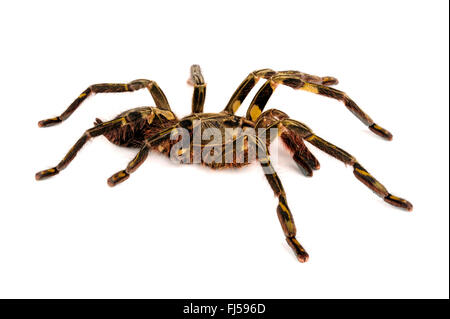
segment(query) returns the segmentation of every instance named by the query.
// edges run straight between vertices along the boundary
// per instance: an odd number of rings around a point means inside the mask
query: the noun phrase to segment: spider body
[[[254,149],[253,144],[247,142],[248,136],[255,137],[255,134],[246,135],[248,131],[254,127],[254,123],[236,115],[223,113],[194,113],[183,118],[180,122],[180,127],[186,130],[186,136],[188,136],[188,145],[181,146],[178,152],[182,156],[177,160],[181,163],[200,163],[211,168],[215,169],[236,167],[237,168],[250,164],[252,160],[248,158],[249,147]],[[236,151],[240,144],[241,148],[240,151]],[[214,135],[219,138],[214,138]]]
[[[270,69],[264,69],[251,72],[239,86],[222,112],[216,113],[204,113],[203,108],[206,92],[206,86],[199,65],[193,65],[188,83],[194,86],[191,114],[180,119],[173,113],[163,92],[154,81],[139,79],[126,84],[96,84],[89,87],[59,116],[38,122],[40,127],[44,127],[60,123],[69,117],[87,97],[95,93],[129,92],[145,88],[149,90],[157,106],[133,108],[120,114],[111,121],[96,120],[93,127],[84,133],[57,166],[36,173],[36,179],[40,180],[57,174],[67,166],[86,142],[93,137],[103,135],[111,142],[120,146],[138,148],[138,153],[125,169],[118,172],[108,179],[108,185],[113,186],[126,180],[147,158],[150,151],[156,151],[166,155],[180,163],[201,163],[214,169],[246,166],[255,160],[260,163],[270,186],[278,200],[277,214],[288,244],[292,249],[300,262],[305,262],[309,256],[296,238],[296,228],[282,184],[270,161],[269,147],[274,138],[279,136],[302,172],[307,176],[312,176],[314,170],[319,169],[320,164],[304,143],[309,143],[348,165],[352,166],[355,177],[389,204],[408,210],[412,210],[412,204],[406,200],[393,195],[362,166],[352,155],[318,136],[306,125],[290,118],[286,113],[276,109],[271,109],[264,112],[264,108],[277,85],[284,85],[339,100],[374,133],[388,140],[392,139],[392,135],[373,121],[358,105],[343,92],[329,87],[339,82],[334,77],[320,77],[296,71],[288,71],[276,72]],[[267,79],[253,99],[245,117],[234,115],[251,90],[260,79]],[[270,134],[272,129],[277,130],[275,136]]]
[[[167,129],[185,129],[188,137],[189,142],[185,149],[181,148],[177,155],[186,155],[178,160],[179,162],[189,164],[194,162],[195,151],[196,147],[203,154],[208,154],[215,148],[220,149],[221,156],[220,160],[213,161],[209,156],[198,156],[200,163],[212,168],[218,168],[241,167],[249,164],[253,161],[248,160],[248,148],[253,145],[244,140],[242,153],[236,152],[237,142],[249,136],[255,137],[255,134],[246,135],[248,128],[255,128],[254,122],[247,120],[243,117],[222,113],[194,113],[179,120],[174,113],[151,107],[139,107],[124,112],[118,115],[114,120],[127,119],[131,124],[117,127],[102,134],[111,142],[119,146],[135,148],[141,148],[149,138]],[[180,139],[171,139],[167,136],[153,143],[150,149],[169,156],[173,147]],[[203,138],[206,131],[211,128],[217,130],[221,139],[215,142],[207,138]],[[226,152],[236,153],[232,161],[225,161]],[[195,125],[198,125],[200,137],[196,143],[194,136]],[[105,122],[97,118],[94,125],[100,125]],[[236,159],[236,155],[242,157]],[[185,153],[186,149],[190,153]]]

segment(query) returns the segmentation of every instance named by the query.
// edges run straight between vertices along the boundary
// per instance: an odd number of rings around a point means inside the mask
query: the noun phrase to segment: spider
[[[173,133],[184,128],[192,137],[194,130],[199,129],[203,132],[209,128],[215,128],[223,132],[227,129],[232,129],[233,134],[226,134],[219,144],[214,144],[223,151],[222,156],[211,158],[210,153],[211,147],[207,140],[202,139],[196,143],[191,141],[188,146],[178,150],[177,154],[183,154],[191,159],[200,151],[207,156],[201,156],[200,162],[212,168],[242,167],[253,161],[259,162],[272,189],[278,200],[277,214],[287,242],[300,262],[306,262],[310,256],[296,238],[296,228],[282,184],[271,163],[268,147],[274,138],[264,140],[253,134],[245,133],[251,129],[261,129],[265,132],[274,128],[278,129],[278,134],[302,172],[308,177],[321,166],[318,161],[305,145],[305,141],[315,146],[324,152],[352,167],[355,177],[391,205],[411,211],[413,206],[406,200],[393,195],[379,182],[350,154],[313,133],[307,126],[291,118],[285,113],[276,109],[264,110],[269,99],[278,85],[284,85],[294,89],[307,91],[341,101],[348,109],[374,133],[387,140],[393,139],[391,133],[378,125],[345,93],[329,86],[339,84],[337,79],[329,76],[321,77],[295,71],[286,71],[276,72],[270,69],[261,69],[250,73],[239,86],[221,113],[203,113],[206,90],[206,85],[200,67],[192,64],[188,83],[194,87],[192,102],[192,113],[180,120],[171,110],[167,98],[156,82],[144,79],[139,79],[126,84],[114,84],[108,83],[91,85],[77,97],[73,103],[59,116],[40,121],[38,127],[47,127],[64,121],[76,110],[85,99],[96,93],[130,92],[147,88],[153,97],[156,107],[140,107],[125,111],[112,120],[104,122],[96,118],[95,126],[87,130],[69,151],[56,167],[38,172],[35,177],[39,180],[53,176],[66,168],[86,142],[93,137],[103,135],[111,142],[120,146],[139,148],[136,156],[131,160],[126,168],[111,176],[107,181],[110,186],[114,186],[126,180],[146,159],[151,150],[168,155],[179,140],[171,138]],[[266,80],[252,100],[245,117],[234,115],[251,90],[260,79]],[[245,151],[240,155],[231,154],[231,162],[224,161],[224,156],[235,150],[238,141],[243,142],[241,148]],[[257,155],[254,159],[248,156],[250,150],[258,150]]]

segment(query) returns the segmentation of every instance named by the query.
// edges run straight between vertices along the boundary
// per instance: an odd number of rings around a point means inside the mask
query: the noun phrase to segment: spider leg
[[[49,169],[38,172],[35,176],[36,180],[44,179],[55,175],[68,166],[69,163],[74,159],[78,152],[85,144],[88,140],[92,138],[103,134],[113,129],[118,128],[129,123],[126,117],[121,117],[123,118],[118,118],[111,121],[101,123],[86,131],[79,139],[60,162],[57,166]]]
[[[330,86],[339,84],[339,82],[337,78],[329,76],[321,77],[297,71],[290,70],[288,71],[280,71],[276,73],[279,73],[289,75],[293,75],[300,78],[301,79],[305,82],[307,82],[326,86]]]
[[[132,161],[130,161],[125,170],[121,170],[110,177],[107,181],[108,185],[112,187],[124,181],[129,178],[130,174],[137,170],[137,169],[147,158],[150,150],[153,144],[163,138],[169,136],[175,128],[175,126],[168,128],[146,140],[144,144],[139,151]]]
[[[286,237],[287,242],[294,252],[298,260],[303,263],[308,260],[309,256],[303,247],[296,238],[296,228],[292,214],[288,206],[285,192],[280,179],[279,178],[270,161],[269,155],[263,143],[256,139],[255,142],[258,148],[258,159],[262,167],[266,177],[275,195],[278,199],[277,213],[280,224]]]
[[[130,162],[125,170],[122,170],[111,176],[107,181],[109,186],[114,186],[124,181],[129,178],[129,175],[133,172],[145,161],[148,156],[148,155],[150,148],[148,145],[144,145],[139,151],[133,160],[131,161]]]
[[[292,154],[293,159],[304,175],[311,177],[313,174],[313,170],[317,170],[321,167],[319,162],[306,146],[303,140],[303,136],[291,129],[287,129],[282,125],[282,121],[289,118],[288,114],[276,109],[270,109],[261,114],[256,121],[255,126],[258,131],[258,136],[266,136],[265,138],[269,141],[269,145],[273,140],[269,135],[269,139],[267,139],[269,131],[273,128],[278,128],[278,134],[282,140],[283,143]],[[310,129],[305,126],[305,129]]]
[[[315,157],[308,149],[301,138],[300,138],[295,134],[288,130],[282,132],[280,136],[285,145],[291,151],[293,155],[293,159],[304,174],[305,175],[311,177],[313,174],[313,170],[318,170],[320,167],[320,163]]]
[[[188,84],[194,86],[194,90],[192,100],[192,113],[202,113],[204,105],[206,94],[206,84],[203,77],[200,66],[198,65],[191,65],[190,76],[188,80]]]
[[[261,69],[250,73],[239,86],[234,93],[223,111],[230,114],[234,114],[238,109],[251,90],[257,83],[261,78],[268,79],[274,75],[278,73],[273,70],[269,69]],[[338,83],[337,79],[329,76],[321,77],[304,73],[297,71],[283,71],[283,73],[289,74],[293,74],[296,76],[301,78],[306,81],[327,86],[328,85],[333,85]]]
[[[296,134],[326,153],[343,162],[353,167],[355,177],[391,205],[396,206],[411,211],[413,207],[409,201],[390,194],[387,189],[366,170],[356,159],[356,158],[340,148],[314,134],[307,126],[297,121],[290,119],[281,120],[281,125],[287,129],[292,131]]]
[[[79,107],[81,103],[91,95],[97,93],[108,93],[131,92],[141,89],[147,88],[151,94],[157,107],[164,110],[171,110],[166,97],[160,87],[154,81],[143,79],[139,79],[126,84],[110,83],[95,84],[90,86],[78,96],[70,106],[60,115],[56,117],[43,120],[38,123],[39,127],[45,127],[57,124],[65,120]]]
[[[325,85],[312,82],[305,81],[305,77],[294,72],[290,71],[275,73],[259,90],[252,101],[249,107],[246,115],[247,119],[255,121],[263,111],[266,104],[276,88],[280,84],[288,86],[294,89],[299,89],[336,99],[344,103],[344,104],[350,111],[374,133],[388,140],[392,140],[392,134],[385,129],[374,123],[374,121],[345,93]]]
[[[272,77],[276,72],[270,69],[261,69],[250,73],[239,86],[233,94],[223,112],[229,113],[230,114],[234,114],[239,108],[243,101],[248,95],[251,90],[257,83],[261,78],[269,79],[271,75]]]

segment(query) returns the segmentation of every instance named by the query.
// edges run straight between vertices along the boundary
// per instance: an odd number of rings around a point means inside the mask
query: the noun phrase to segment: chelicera
[[[109,141],[120,146],[139,148],[138,153],[125,169],[118,172],[108,179],[108,185],[114,186],[126,180],[146,159],[151,150],[169,155],[180,139],[172,138],[174,133],[184,130],[192,137],[196,128],[202,132],[212,128],[221,132],[223,137],[220,142],[213,145],[203,138],[197,143],[191,139],[188,145],[179,149],[176,153],[188,159],[180,162],[191,162],[198,152],[202,153],[199,162],[213,168],[241,167],[255,161],[259,162],[274,193],[278,199],[277,214],[287,241],[301,263],[308,260],[308,254],[296,238],[296,228],[282,184],[271,163],[268,147],[273,139],[264,139],[252,132],[260,131],[267,132],[271,129],[277,129],[280,137],[303,173],[308,176],[312,176],[314,170],[319,169],[319,162],[305,145],[305,141],[312,144],[326,153],[352,167],[355,177],[390,204],[411,211],[413,205],[406,200],[393,195],[379,182],[350,154],[313,133],[311,129],[279,110],[273,109],[263,112],[270,97],[278,85],[284,85],[339,100],[361,121],[374,133],[387,140],[393,139],[391,133],[379,126],[366,114],[343,92],[330,87],[338,83],[335,77],[320,77],[296,71],[286,71],[276,72],[270,69],[264,69],[251,72],[238,87],[221,113],[203,113],[206,90],[206,86],[199,65],[192,65],[189,82],[194,88],[192,103],[192,114],[180,119],[172,112],[167,99],[160,87],[154,81],[142,79],[125,84],[97,84],[89,86],[60,116],[40,121],[39,127],[46,127],[65,121],[87,97],[96,93],[130,92],[142,89],[148,89],[152,96],[156,106],[135,108],[119,114],[115,119],[103,122],[97,118],[94,126],[86,131],[57,166],[37,173],[35,179],[40,180],[57,174],[66,168],[86,142],[93,137],[104,135]],[[245,117],[234,115],[251,90],[260,79],[266,80],[251,102]],[[221,156],[212,156],[210,151],[219,145]],[[251,150],[256,151],[257,157],[249,157]],[[231,130],[234,134],[227,134],[226,130]],[[235,152],[238,144],[241,152]]]

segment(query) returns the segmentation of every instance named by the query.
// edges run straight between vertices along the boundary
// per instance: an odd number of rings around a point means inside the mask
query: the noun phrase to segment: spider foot
[[[339,82],[337,78],[329,76],[326,76],[321,78],[322,81],[322,85],[326,85],[327,86],[331,85],[335,85],[339,84]]]
[[[60,116],[56,117],[39,121],[38,124],[39,127],[45,127],[52,126],[61,122],[62,122],[61,118],[59,117]]]
[[[374,123],[370,126],[369,127],[370,130],[377,135],[387,140],[392,140],[393,136],[389,131],[381,127]]]
[[[406,200],[390,194],[389,194],[383,198],[388,203],[394,206],[402,208],[408,210],[406,211],[411,211],[413,210],[413,206],[410,202]]]
[[[309,166],[304,163],[300,162],[296,162],[297,166],[302,173],[307,177],[312,177],[313,175],[313,170]]]
[[[303,263],[308,261],[309,257],[308,253],[307,253],[303,247],[298,241],[295,237],[286,237],[286,240],[289,245],[294,251],[299,262]]]
[[[124,181],[129,178],[130,175],[124,170],[123,170],[119,172],[110,177],[107,181],[108,185],[112,187]]]
[[[40,180],[45,179],[58,174],[59,172],[59,170],[55,167],[53,168],[52,168],[38,172],[35,176],[36,180]]]
[[[313,170],[317,170],[320,169],[320,164],[318,161],[306,147],[300,152],[298,152],[294,153],[293,158],[301,172],[306,176],[308,177],[312,177],[313,175]]]

